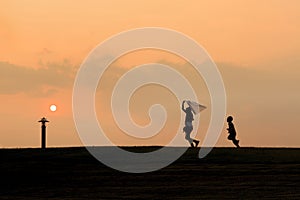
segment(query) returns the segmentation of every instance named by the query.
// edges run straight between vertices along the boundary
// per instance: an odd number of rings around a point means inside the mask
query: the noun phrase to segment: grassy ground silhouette
[[[132,174],[120,172],[106,167],[89,154],[85,148],[81,147],[73,148],[49,148],[44,151],[40,149],[0,149],[1,164],[0,168],[1,176],[0,199],[231,199],[235,198],[242,199],[300,199],[300,149],[282,148],[214,148],[208,156],[201,160],[197,158],[199,149],[190,149],[178,160],[162,170],[141,174]],[[159,147],[125,147],[127,151],[142,152],[150,152]]]

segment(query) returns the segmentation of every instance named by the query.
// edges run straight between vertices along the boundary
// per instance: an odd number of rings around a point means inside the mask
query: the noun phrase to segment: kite
[[[195,115],[199,114],[202,110],[206,109],[206,107],[202,105],[201,105],[198,103],[191,101],[186,101],[187,105],[188,104],[192,111]]]

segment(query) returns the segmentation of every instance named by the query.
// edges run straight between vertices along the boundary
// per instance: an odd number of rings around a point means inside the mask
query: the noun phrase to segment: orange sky
[[[36,122],[45,115],[50,121],[48,129],[48,146],[67,146],[82,145],[75,130],[72,115],[72,88],[76,73],[82,61],[95,46],[112,35],[134,28],[153,26],[173,29],[192,37],[206,49],[216,63],[223,77],[228,99],[228,114],[235,116],[235,122],[241,144],[245,146],[277,146],[300,147],[300,138],[298,125],[300,108],[299,102],[300,62],[300,2],[296,0],[248,1],[229,0],[209,1],[164,1],[160,0],[142,1],[71,1],[1,0],[0,5],[0,87],[1,107],[0,147],[39,147],[39,137],[40,125]],[[168,55],[145,52],[141,54],[136,53],[123,58],[118,63],[135,65],[143,61],[148,62],[147,58],[158,61],[165,60],[175,65]],[[209,117],[209,111],[204,114],[199,139],[203,140]],[[232,146],[226,139],[227,133],[225,129],[218,142],[218,146]],[[58,108],[57,112],[51,113],[48,108],[51,103],[57,104]],[[207,91],[201,100],[206,104],[209,104]],[[180,66],[188,68],[183,62]],[[200,83],[198,91],[204,86]],[[118,73],[112,68],[111,73]],[[187,143],[183,138],[183,144]]]

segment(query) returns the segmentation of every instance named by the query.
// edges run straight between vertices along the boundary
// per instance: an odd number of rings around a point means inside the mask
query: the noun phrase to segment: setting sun
[[[50,106],[50,110],[53,112],[55,112],[57,109],[56,104],[55,106],[54,104]]]

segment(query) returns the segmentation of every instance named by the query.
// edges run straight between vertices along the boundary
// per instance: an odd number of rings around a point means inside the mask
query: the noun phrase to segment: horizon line
[[[130,146],[50,146],[45,148],[48,149],[58,149],[77,148],[109,148],[113,147],[126,148],[163,148],[163,147],[170,148],[182,148],[193,149],[192,147],[180,146],[168,146],[154,145],[138,146],[132,145]],[[275,146],[243,146],[239,148],[242,149],[263,149],[300,149],[300,147],[295,147]],[[0,150],[11,149],[41,149],[41,147],[0,147]],[[233,147],[225,146],[218,146],[214,147],[204,146],[200,146],[195,148],[195,149],[206,148],[231,148],[236,149],[236,147],[232,146]]]

